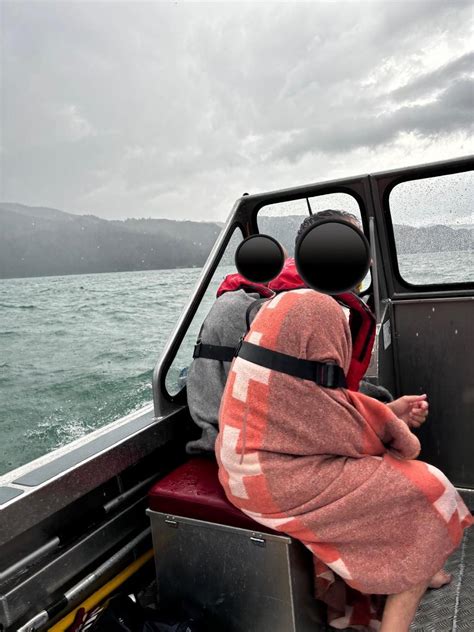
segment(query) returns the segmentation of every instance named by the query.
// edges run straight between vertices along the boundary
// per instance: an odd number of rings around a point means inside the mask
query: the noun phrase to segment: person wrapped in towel
[[[280,274],[267,285],[250,282],[239,274],[234,273],[226,276],[217,290],[217,299],[205,319],[199,335],[202,344],[215,346],[236,347],[246,330],[246,311],[258,298],[268,298],[285,291],[302,288],[306,286],[299,275],[293,258],[287,258]],[[201,436],[188,442],[186,450],[189,455],[213,455],[218,428],[218,413],[222,395],[230,366],[230,362],[196,356],[190,366],[186,381],[188,405],[191,417],[201,431]],[[341,305],[348,320],[352,339],[352,355],[347,377],[348,388],[359,391],[385,402],[390,402],[393,398],[389,391],[380,385],[374,385],[362,379],[369,365],[375,338],[375,317],[364,301],[351,291],[334,297]],[[327,209],[305,219],[299,228],[296,239],[312,224],[325,219],[344,219],[363,229],[355,216],[344,211]],[[256,314],[260,306],[256,304],[250,313],[250,319]]]
[[[346,376],[348,388],[352,390],[357,390],[385,403],[393,401],[393,396],[386,388],[379,384],[375,385],[363,378],[368,368],[370,362],[375,339],[376,323],[375,316],[367,304],[358,294],[358,289],[354,292],[347,292],[333,296],[341,305],[348,321],[352,339],[352,357],[348,372]],[[268,283],[268,287],[276,293],[308,287],[299,275],[294,257],[290,257],[285,260],[284,266],[278,277]],[[327,209],[306,217],[301,224],[295,237],[295,247],[301,235],[309,228],[322,220],[342,220],[350,223],[363,232],[363,227],[359,219],[353,214],[343,210]]]
[[[313,381],[274,371],[236,356],[231,366],[221,405],[216,449],[220,481],[230,501],[255,521],[301,540],[315,557],[316,596],[328,604],[328,621],[334,628],[407,632],[427,585],[439,586],[450,579],[442,569],[447,558],[460,544],[464,528],[472,524],[472,517],[454,487],[438,468],[417,460],[421,444],[408,425],[410,404],[403,406],[403,399],[386,405],[361,393],[341,388],[324,388]],[[351,357],[351,339],[348,324],[340,306],[329,296],[307,289],[285,292],[262,305],[245,339],[252,344],[302,359],[336,363],[347,373]]]

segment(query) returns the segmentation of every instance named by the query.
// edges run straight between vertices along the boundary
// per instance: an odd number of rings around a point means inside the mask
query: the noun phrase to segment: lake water
[[[151,380],[153,368],[200,273],[198,269],[152,271],[4,280],[0,283],[0,475],[77,438],[142,406],[151,400]],[[401,264],[402,273],[413,283],[471,280],[474,267],[471,253],[450,253],[405,255]],[[213,301],[216,287],[232,267],[219,267],[204,303],[180,354],[181,365],[186,366],[199,325]]]

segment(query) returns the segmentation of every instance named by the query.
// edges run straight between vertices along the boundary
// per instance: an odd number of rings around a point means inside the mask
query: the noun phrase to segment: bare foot
[[[428,587],[432,589],[436,589],[440,588],[445,585],[450,583],[452,579],[452,574],[449,573],[442,569],[436,573],[432,578],[428,586]]]

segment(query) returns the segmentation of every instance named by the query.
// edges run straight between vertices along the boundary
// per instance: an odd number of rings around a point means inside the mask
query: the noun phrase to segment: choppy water
[[[0,452],[0,474],[41,455],[53,448],[62,445],[139,407],[151,400],[151,378],[154,365],[199,274],[199,269],[187,269],[5,280],[0,282],[0,431],[2,448]]]
[[[186,269],[6,280],[0,281],[0,473],[5,472],[85,434],[136,409],[151,400],[151,371],[201,271],[194,269]],[[432,255],[406,255],[401,266],[412,282],[471,280],[474,267],[471,253],[440,253],[434,266]],[[220,268],[208,293],[207,303],[196,320],[202,319],[213,299],[214,289],[230,268]],[[194,336],[188,338],[188,346]]]

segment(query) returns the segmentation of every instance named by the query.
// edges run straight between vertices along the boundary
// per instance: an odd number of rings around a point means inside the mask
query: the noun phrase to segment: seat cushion
[[[219,524],[247,529],[255,531],[274,533],[275,532],[257,523],[229,502],[218,479],[218,466],[215,460],[199,457],[194,457],[171,472],[153,486],[149,493],[149,506],[151,510],[173,515],[196,519]]]

